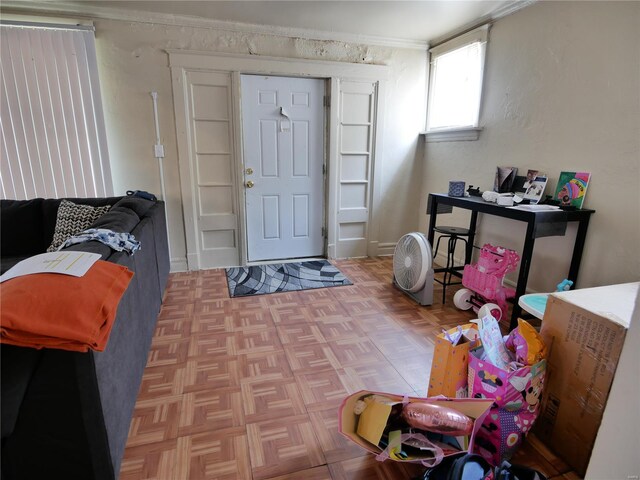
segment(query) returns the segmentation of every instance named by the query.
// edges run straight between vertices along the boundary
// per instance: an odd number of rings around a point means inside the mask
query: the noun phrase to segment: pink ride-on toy
[[[478,262],[474,265],[468,264],[464,266],[462,281],[464,288],[456,292],[453,299],[456,307],[463,310],[473,308],[480,318],[490,314],[499,321],[502,317],[507,315],[507,299],[515,297],[515,289],[503,286],[504,276],[509,272],[515,270],[520,259],[518,253],[512,250],[485,244],[482,248]]]

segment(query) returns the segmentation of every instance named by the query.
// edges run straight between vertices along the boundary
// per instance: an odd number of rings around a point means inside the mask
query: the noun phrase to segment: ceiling
[[[479,0],[377,1],[274,1],[270,0],[252,1],[237,0],[233,1],[141,1],[137,0],[65,1],[3,1],[4,7],[36,6],[41,10],[94,13],[98,12],[105,15],[111,10],[140,17],[135,12],[153,13],[164,19],[181,17],[187,20],[229,22],[259,26],[263,31],[265,26],[291,30],[292,35],[301,30],[326,33],[317,38],[327,38],[327,33],[331,33],[335,39],[365,37],[422,43],[430,43],[474,25],[480,21],[492,19],[528,5],[533,0]]]

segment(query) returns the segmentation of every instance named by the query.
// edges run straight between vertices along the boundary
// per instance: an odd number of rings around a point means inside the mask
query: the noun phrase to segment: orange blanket
[[[53,348],[74,351],[86,352],[90,349],[101,351],[105,349],[116,315],[118,305],[134,273],[125,267],[109,262],[98,260],[82,278],[60,274],[42,273],[22,276],[3,282],[0,286],[0,342],[20,346],[35,348]]]

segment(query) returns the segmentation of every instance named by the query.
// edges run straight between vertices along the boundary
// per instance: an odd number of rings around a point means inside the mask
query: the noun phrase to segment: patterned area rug
[[[325,260],[263,265],[247,267],[238,267],[226,269],[227,278],[230,296],[233,297],[291,291],[348,285],[352,284],[335,266]]]

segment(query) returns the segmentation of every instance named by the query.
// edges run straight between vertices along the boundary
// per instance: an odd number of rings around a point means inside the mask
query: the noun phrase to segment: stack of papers
[[[28,258],[20,262],[3,274],[0,278],[0,283],[13,278],[26,275],[38,273],[56,273],[80,277],[84,276],[89,269],[95,262],[101,258],[101,255],[94,253],[71,251],[66,252],[53,252],[36,255]]]

